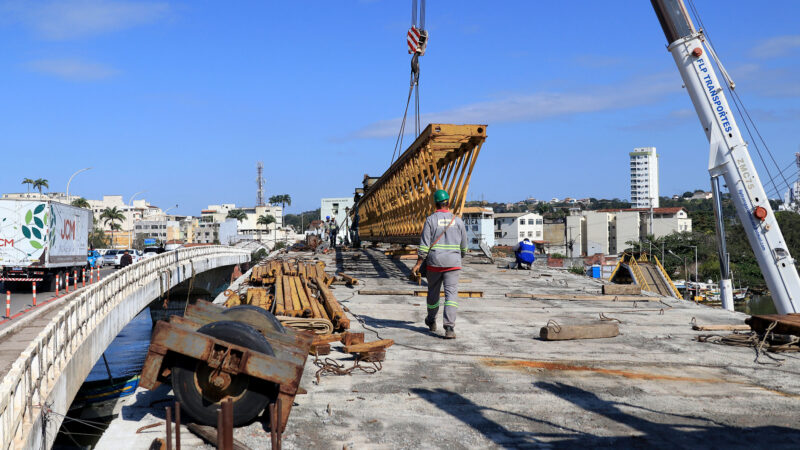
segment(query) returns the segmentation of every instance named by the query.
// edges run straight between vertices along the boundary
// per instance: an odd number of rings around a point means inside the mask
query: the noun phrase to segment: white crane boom
[[[757,260],[779,314],[800,313],[800,278],[797,271],[764,189],[723,91],[709,58],[702,31],[696,31],[682,0],[651,0],[668,42],[668,49],[672,54],[710,144],[709,172],[712,177],[723,177],[731,194],[731,198]]]

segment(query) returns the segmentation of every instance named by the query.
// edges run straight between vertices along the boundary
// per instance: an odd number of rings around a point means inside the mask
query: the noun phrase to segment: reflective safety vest
[[[529,264],[535,262],[534,250],[535,252],[535,247],[532,243],[523,241],[519,243],[519,248],[516,253],[517,257],[524,262]]]

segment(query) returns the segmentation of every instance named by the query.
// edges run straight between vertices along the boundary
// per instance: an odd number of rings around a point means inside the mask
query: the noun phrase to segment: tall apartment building
[[[659,190],[658,157],[655,147],[640,147],[629,153],[630,157],[631,202],[633,208],[659,208]]]

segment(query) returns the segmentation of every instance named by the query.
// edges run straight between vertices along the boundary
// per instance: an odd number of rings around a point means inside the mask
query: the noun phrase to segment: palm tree
[[[273,204],[278,204],[278,203],[282,205],[282,209],[285,209],[285,205],[291,206],[291,198],[289,194],[280,194],[282,195],[277,195],[270,197],[269,201]],[[283,227],[283,218],[285,214],[282,214],[282,220],[281,227]]]
[[[35,180],[34,179],[33,186],[34,188],[39,190],[40,195],[42,192],[42,188],[49,188],[48,180],[46,179],[40,178]]]
[[[239,222],[240,222],[247,219],[247,215],[243,210],[239,209],[234,209],[229,211],[226,217],[227,218],[231,218],[235,219]]]
[[[270,215],[262,215],[260,216],[259,216],[256,223],[259,225],[264,225],[266,230],[268,226],[269,225],[276,222],[274,216]]]
[[[30,191],[30,187],[36,182],[32,179],[28,178],[25,178],[22,180],[22,184],[29,185],[27,186],[27,190],[28,194]]]
[[[122,211],[118,210],[116,206],[111,208],[107,207],[101,212],[100,218],[107,227],[110,221],[111,225],[110,227],[111,231],[111,242],[113,248],[114,242],[114,231],[119,229],[122,227],[115,223],[117,221],[121,222],[125,220],[125,216]]]
[[[81,208],[85,208],[89,209],[90,208],[90,204],[89,203],[85,198],[81,197],[72,201],[70,205]]]

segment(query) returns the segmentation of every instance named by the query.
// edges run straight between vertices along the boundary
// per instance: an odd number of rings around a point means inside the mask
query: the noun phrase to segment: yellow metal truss
[[[653,259],[655,260],[657,266],[664,277],[667,281],[675,295],[677,299],[682,299],[683,297],[680,292],[675,285],[657,257],[657,256],[653,255]]]
[[[434,211],[433,192],[439,188],[449,192],[451,209],[456,215],[460,215],[466,196],[473,169],[482,145],[486,138],[486,125],[429,124],[414,142],[364,194],[358,202],[359,226],[359,236],[361,240],[410,244],[418,244],[425,218]]]

